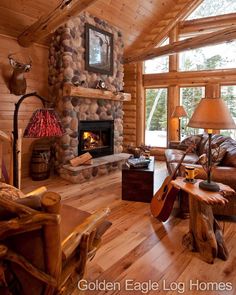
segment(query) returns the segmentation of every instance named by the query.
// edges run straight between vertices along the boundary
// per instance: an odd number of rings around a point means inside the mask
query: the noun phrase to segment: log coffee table
[[[126,164],[122,165],[122,200],[125,200],[141,202],[150,202],[153,196],[154,184],[154,179],[155,161],[153,156],[151,156],[150,159],[151,160],[147,168],[129,168]]]
[[[189,232],[183,238],[183,245],[192,251],[196,251],[200,252],[201,258],[208,263],[214,263],[214,259],[218,257],[224,260],[227,260],[229,254],[225,244],[221,228],[219,224],[214,217],[211,206],[216,204],[219,205],[224,205],[229,201],[219,192],[212,192],[203,190],[199,188],[199,182],[203,180],[198,180],[193,184],[184,182],[184,177],[179,177],[171,181],[171,184],[175,187],[187,192],[189,196],[189,205],[190,217]],[[226,185],[219,183],[220,190],[226,193],[234,193],[233,189]]]

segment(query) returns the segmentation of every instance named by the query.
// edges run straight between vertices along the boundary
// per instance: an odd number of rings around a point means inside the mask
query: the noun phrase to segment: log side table
[[[229,201],[219,192],[215,192],[205,191],[199,188],[199,182],[203,180],[198,180],[193,184],[184,182],[184,177],[179,177],[171,181],[172,185],[188,193],[189,197],[189,207],[190,215],[189,232],[183,238],[183,245],[192,251],[198,251],[202,259],[208,263],[214,263],[214,259],[218,257],[224,260],[227,260],[229,254],[225,244],[222,231],[218,222],[214,217],[211,206],[216,204],[219,205],[224,205]],[[220,186],[220,190],[226,193],[234,193],[233,189],[226,185],[218,183]]]

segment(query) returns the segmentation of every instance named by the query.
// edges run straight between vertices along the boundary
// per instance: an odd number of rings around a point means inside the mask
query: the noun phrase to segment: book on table
[[[143,168],[148,167],[149,163],[150,163],[150,159],[140,158],[129,158],[126,163],[126,165],[130,168]]]

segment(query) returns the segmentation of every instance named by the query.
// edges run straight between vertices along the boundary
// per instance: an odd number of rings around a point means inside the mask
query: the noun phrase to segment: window
[[[236,122],[236,85],[232,86],[222,86],[221,89],[221,96],[225,101],[228,107],[235,122]],[[223,130],[222,129],[221,134],[232,137],[234,139],[236,139],[236,129],[231,129],[233,130]]]
[[[200,102],[201,98],[205,97],[205,88],[203,87],[181,87],[180,90],[180,97],[181,105],[183,105],[187,113],[188,117],[189,118],[182,118],[181,123],[181,139],[185,138],[186,136],[203,133],[204,131],[203,129],[199,129],[187,127],[187,124],[193,113],[198,103]]]
[[[204,17],[220,15],[225,14],[236,12],[236,1],[234,0],[204,0],[193,13],[189,15],[190,16],[186,19],[191,19],[204,18]]]
[[[159,57],[148,60],[144,62],[144,73],[147,74],[156,73],[160,73],[169,72],[169,56],[162,56],[164,57]],[[160,47],[169,44],[169,38],[167,38],[160,46]]]
[[[145,61],[144,66],[144,73],[147,74],[156,73],[160,73],[169,72],[169,56],[162,56],[164,57],[159,57],[149,60]]]
[[[146,145],[162,147],[166,147],[167,143],[167,88],[160,88],[156,89],[146,89],[146,117],[145,140]]]
[[[180,61],[179,67],[180,71],[195,71],[206,70],[217,69],[236,68],[236,41],[232,42],[209,46],[180,53],[179,55]]]

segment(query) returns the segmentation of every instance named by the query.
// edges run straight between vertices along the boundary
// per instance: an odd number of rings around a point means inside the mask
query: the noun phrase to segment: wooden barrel
[[[50,147],[43,145],[41,146],[36,146],[33,148],[31,160],[30,165],[30,174],[32,179],[37,181],[42,180],[49,178],[50,174]]]

